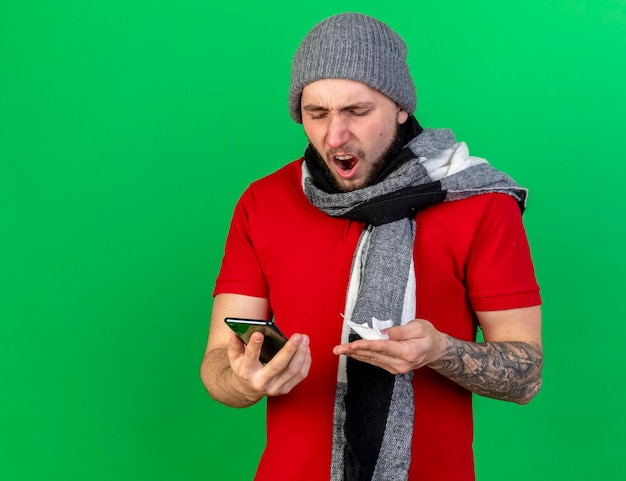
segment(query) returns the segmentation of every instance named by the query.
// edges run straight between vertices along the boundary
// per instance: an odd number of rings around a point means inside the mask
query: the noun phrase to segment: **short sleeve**
[[[235,208],[225,246],[224,256],[213,294],[214,296],[221,293],[232,293],[264,298],[268,298],[268,286],[256,253],[250,231],[249,219],[250,207],[250,190],[248,189],[241,197]]]
[[[512,197],[501,194],[492,196],[480,220],[469,254],[466,266],[466,285],[472,308],[476,311],[486,311],[528,307],[541,304],[538,285],[536,281],[530,250],[518,205]]]

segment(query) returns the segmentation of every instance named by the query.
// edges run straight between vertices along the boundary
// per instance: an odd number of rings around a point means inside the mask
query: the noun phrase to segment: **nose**
[[[334,149],[341,147],[348,142],[350,136],[350,132],[345,118],[339,113],[330,114],[326,140],[329,148]]]

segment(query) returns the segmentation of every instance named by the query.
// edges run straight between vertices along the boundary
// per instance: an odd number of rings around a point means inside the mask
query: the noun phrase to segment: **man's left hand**
[[[416,319],[404,325],[392,327],[384,331],[389,336],[389,340],[365,340],[361,339],[353,342],[336,346],[333,350],[334,354],[347,356],[382,368],[393,374],[403,374],[438,360],[443,352],[445,340],[445,335],[435,329],[429,321],[421,319]]]

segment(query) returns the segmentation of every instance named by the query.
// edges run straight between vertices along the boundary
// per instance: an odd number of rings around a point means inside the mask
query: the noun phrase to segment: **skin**
[[[360,340],[336,346],[332,352],[378,366],[395,375],[428,366],[469,390],[484,396],[525,404],[531,400],[540,388],[543,359],[541,340],[541,309],[536,307],[476,313],[485,341],[481,343],[459,340],[437,330],[428,320],[416,319],[405,325],[388,329],[389,340],[381,341]],[[379,169],[379,162],[393,141],[398,125],[407,121],[408,114],[383,94],[357,82],[337,79],[324,79],[307,85],[303,90],[301,103],[304,129],[311,143],[320,154],[340,188],[349,191],[366,186]],[[226,317],[269,318],[269,300],[233,294],[219,294],[214,301],[210,332],[201,369],[201,377],[212,398],[229,406],[242,407],[252,405],[265,396],[277,396],[286,394],[307,377],[312,361],[308,335],[300,333],[294,334],[276,356],[264,366],[259,360],[263,334],[255,333],[246,347],[222,321]],[[349,157],[349,168],[340,160]]]
[[[524,404],[528,403],[540,389],[543,360],[541,341],[541,311],[539,306],[497,311],[476,312],[485,340],[484,344],[456,339],[439,331],[427,320],[416,319],[403,326],[394,327],[387,330],[389,341],[373,341],[361,340],[336,346],[333,352],[338,355],[345,355],[380,367],[396,375],[428,366],[469,390],[484,396]]]
[[[302,122],[307,137],[325,163],[339,188],[345,192],[361,188],[367,185],[383,166],[381,162],[394,140],[399,125],[407,120],[408,114],[395,103],[378,91],[358,82],[341,79],[324,79],[312,83],[304,87],[301,99]],[[341,168],[341,158],[349,156],[354,166],[350,171]]]
[[[308,375],[311,362],[311,354],[308,335],[295,333],[269,363],[263,365],[259,360],[263,338],[261,333],[254,333],[247,347],[239,340],[223,321],[226,316],[259,319],[269,319],[269,300],[235,294],[218,294],[214,300],[209,337],[204,357],[201,366],[201,378],[211,396],[218,401],[231,407],[243,407],[250,406],[266,396],[275,396],[287,394]]]

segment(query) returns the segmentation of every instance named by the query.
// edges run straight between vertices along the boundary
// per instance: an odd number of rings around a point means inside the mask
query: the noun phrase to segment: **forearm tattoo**
[[[520,403],[528,403],[541,388],[541,374],[543,362],[543,355],[541,347],[535,344],[520,342],[503,342],[475,343],[456,339],[448,336],[448,340],[442,359],[428,365],[433,369],[473,392],[483,396]]]

